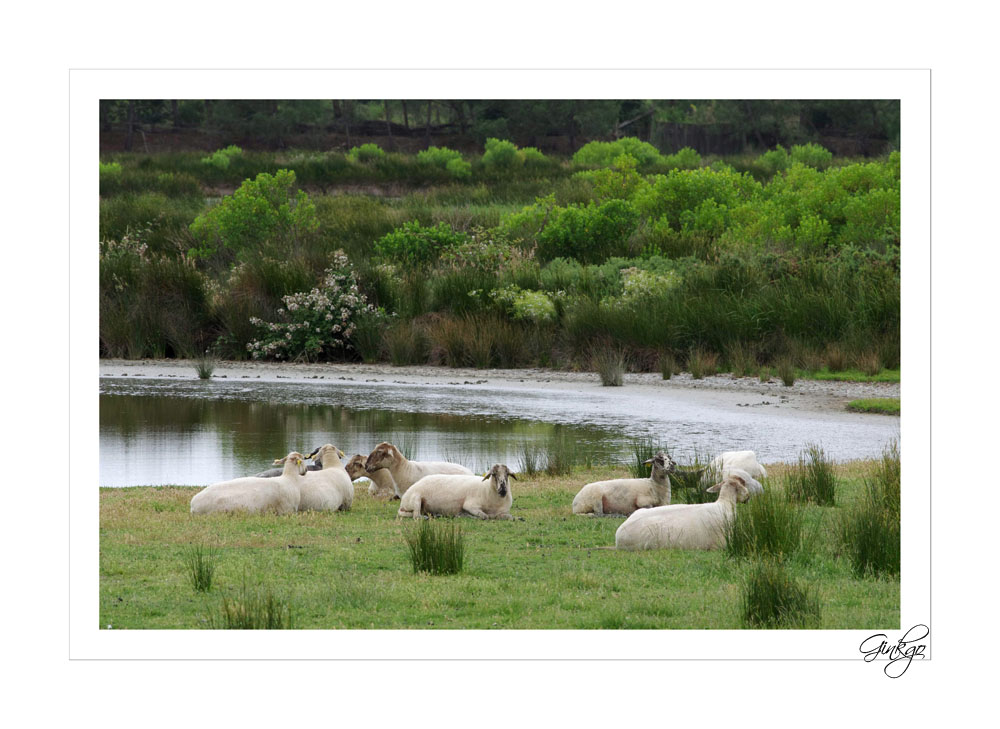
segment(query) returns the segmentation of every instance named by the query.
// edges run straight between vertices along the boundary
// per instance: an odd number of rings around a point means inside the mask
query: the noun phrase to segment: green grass
[[[526,477],[514,483],[514,514],[525,522],[461,520],[466,561],[462,573],[443,578],[413,571],[404,537],[415,525],[394,518],[399,505],[376,500],[359,488],[351,512],[277,515],[190,515],[189,503],[197,488],[145,487],[100,490],[100,627],[141,629],[207,627],[210,617],[220,615],[220,595],[236,601],[245,573],[286,602],[297,628],[426,628],[591,629],[595,628],[738,629],[742,627],[740,588],[744,567],[721,552],[676,551],[618,552],[611,548],[621,518],[587,519],[571,515],[571,499],[584,483],[627,475],[621,465],[572,470],[571,475]],[[899,628],[899,578],[857,580],[847,559],[839,555],[830,512],[839,513],[862,498],[870,463],[836,465],[841,481],[837,507],[801,506],[806,531],[818,530],[811,561],[790,560],[787,568],[796,580],[813,588],[823,608],[819,627],[828,629]],[[193,592],[183,559],[192,544],[212,544],[218,553],[212,593]],[[774,466],[774,477],[781,477],[782,466]]]
[[[811,502],[821,506],[835,506],[838,487],[838,482],[834,464],[826,457],[822,448],[818,446],[809,446],[799,457],[797,465],[786,474],[783,484],[784,490],[789,500],[797,502]]]
[[[756,495],[736,511],[733,519],[726,524],[726,551],[730,556],[740,558],[758,556],[764,556],[782,559],[795,554],[803,545],[803,517],[799,508],[790,502],[784,494],[772,488],[765,487],[764,493]]]
[[[872,413],[891,415],[900,415],[900,398],[867,398],[854,400],[847,404],[847,409],[855,412]]]
[[[821,608],[820,601],[811,587],[802,585],[790,574],[786,565],[778,561],[762,560],[750,565],[741,586],[743,626],[750,628],[818,628],[820,624]]]
[[[464,541],[461,529],[456,527],[453,522],[446,524],[432,524],[430,520],[425,520],[411,533],[406,535],[406,542],[414,573],[425,572],[430,574],[447,575],[461,573],[464,563]]]
[[[849,369],[842,371],[832,372],[824,368],[816,371],[798,370],[798,377],[802,379],[823,380],[854,382],[900,382],[900,369],[884,369],[875,375],[869,375],[857,369]]]
[[[192,587],[199,592],[207,592],[211,590],[213,576],[215,569],[215,556],[213,551],[201,545],[194,545],[185,557],[185,562]]]

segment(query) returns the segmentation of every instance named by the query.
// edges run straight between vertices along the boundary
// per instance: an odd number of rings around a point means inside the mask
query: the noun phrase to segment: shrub
[[[347,157],[354,162],[359,163],[363,163],[374,162],[384,158],[387,154],[377,144],[371,143],[367,143],[354,147],[349,150]]]
[[[525,160],[518,153],[516,145],[510,141],[490,138],[486,141],[482,164],[488,169],[506,171],[520,167]]]
[[[396,366],[425,363],[427,356],[427,342],[422,330],[411,322],[400,322],[384,330],[383,346],[389,357],[391,363]]]
[[[607,347],[597,350],[592,357],[592,366],[599,375],[602,386],[622,386],[626,365],[626,356],[623,349]]]
[[[425,572],[432,574],[457,574],[463,570],[465,551],[463,532],[453,524],[437,524],[425,519],[416,529],[405,536],[411,563],[414,573]]]
[[[706,375],[710,376],[716,374],[718,360],[718,356],[714,353],[699,347],[692,349],[688,357],[688,369],[694,379],[701,379]]]
[[[781,559],[790,556],[802,546],[802,513],[781,494],[772,490],[768,490],[756,495],[745,504],[736,507],[733,520],[726,523],[725,530],[727,555],[736,558],[759,556],[767,556]]]
[[[702,160],[700,154],[695,150],[689,147],[684,147],[673,154],[665,156],[662,161],[662,166],[680,169],[695,169],[701,166]]]
[[[117,180],[121,178],[122,174],[122,167],[120,163],[116,162],[108,162],[110,163],[99,162],[99,177],[102,184],[107,180]]]
[[[671,230],[681,230],[686,225],[688,231],[708,230],[717,232],[720,222],[728,225],[733,210],[757,199],[762,194],[762,186],[747,174],[738,173],[731,169],[714,170],[707,167],[689,170],[673,169],[666,175],[657,175],[648,187],[642,188],[635,196],[635,205],[643,216],[654,221],[663,218]]]
[[[808,143],[804,145],[793,145],[790,150],[789,155],[791,162],[796,162],[821,170],[823,170],[830,166],[833,158],[833,153],[818,144],[812,143]]]
[[[784,170],[788,168],[791,161],[787,152],[781,145],[777,145],[775,149],[767,151],[758,157],[756,161],[757,167],[768,177],[773,177],[776,173]]]
[[[201,545],[195,545],[188,550],[185,560],[188,576],[194,590],[201,592],[207,592],[211,589],[215,566],[215,553]]]
[[[652,145],[633,137],[625,137],[613,142],[592,141],[582,147],[574,154],[573,159],[574,164],[586,166],[610,166],[614,160],[624,155],[628,155],[635,159],[639,166],[643,167],[662,162],[662,157],[659,151]]]
[[[471,178],[471,164],[462,159],[451,159],[446,165],[446,170],[451,177],[460,180],[467,180]]]
[[[804,453],[800,453],[797,466],[792,468],[785,477],[785,491],[790,501],[811,502],[821,506],[835,506],[837,480],[834,474],[832,462],[827,459],[821,446],[810,446]]]
[[[496,289],[490,293],[490,297],[506,311],[510,313],[515,319],[531,321],[537,323],[554,322],[557,317],[556,304],[544,291],[524,290],[514,284],[500,289]]]
[[[189,229],[199,245],[188,252],[195,257],[209,257],[223,247],[241,257],[269,246],[282,255],[299,250],[306,239],[317,231],[319,225],[316,215],[316,209],[305,192],[297,189],[294,170],[279,170],[274,176],[263,172],[253,180],[246,180],[234,193],[194,220]]]
[[[467,179],[471,177],[471,166],[468,162],[464,161],[460,152],[444,147],[431,146],[417,154],[417,161],[422,164],[437,168],[446,171],[452,177],[459,179]]]
[[[336,354],[342,356],[347,348],[352,347],[357,351],[356,332],[360,320],[368,318],[368,326],[381,326],[378,322],[371,322],[385,315],[367,303],[366,299],[358,290],[356,276],[345,255],[339,250],[334,256],[333,265],[326,270],[320,287],[283,297],[284,308],[277,311],[285,321],[281,322],[266,322],[256,317],[250,322],[260,330],[261,337],[247,344],[247,349],[255,359],[264,358],[313,361]]]
[[[290,603],[274,594],[270,587],[249,588],[244,574],[241,589],[235,598],[223,597],[220,619],[211,616],[208,627],[226,629],[261,629],[265,630],[293,628],[293,617]]]
[[[808,588],[803,588],[789,575],[785,566],[780,561],[762,560],[753,564],[748,570],[741,583],[741,612],[744,626],[750,628],[795,628],[818,627],[820,618],[820,607],[818,597]]]
[[[635,230],[639,222],[639,213],[629,201],[613,199],[600,204],[591,203],[585,206],[570,206],[559,210],[538,236],[538,257],[544,262],[559,257],[575,258],[582,263],[601,263],[611,255],[624,252],[627,240]]]
[[[441,222],[434,226],[425,227],[418,221],[410,221],[375,242],[374,251],[378,258],[403,268],[410,266],[425,266],[435,261],[445,251],[468,243],[470,239],[467,234],[454,231],[448,223]]]
[[[243,151],[239,146],[231,145],[227,147],[216,151],[212,154],[201,159],[202,164],[213,167],[219,170],[227,170],[235,157],[242,156]]]
[[[526,147],[519,150],[519,153],[523,160],[524,168],[531,170],[544,170],[548,168],[552,165],[552,161],[539,150],[534,147]]]
[[[205,380],[210,379],[217,363],[216,359],[207,349],[196,361],[196,369],[199,379]]]

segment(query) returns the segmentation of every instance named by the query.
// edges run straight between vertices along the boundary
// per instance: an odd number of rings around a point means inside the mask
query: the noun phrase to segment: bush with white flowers
[[[357,330],[359,319],[385,316],[384,312],[367,303],[366,297],[360,293],[356,275],[343,251],[336,251],[333,263],[324,273],[322,284],[308,292],[301,292],[282,297],[284,307],[277,311],[284,321],[269,322],[253,317],[250,322],[262,330],[261,337],[246,344],[248,351],[254,359],[275,359],[287,361],[315,361],[332,357],[342,357],[346,351],[353,349],[352,337]]]

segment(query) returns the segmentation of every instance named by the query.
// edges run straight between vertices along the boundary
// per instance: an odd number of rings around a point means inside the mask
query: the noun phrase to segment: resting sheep
[[[757,460],[755,452],[751,450],[731,451],[724,452],[717,456],[710,462],[709,467],[724,477],[734,470],[743,470],[755,479],[767,478],[767,472]]]
[[[515,520],[510,513],[512,497],[507,478],[516,480],[516,476],[504,465],[496,463],[482,479],[477,475],[435,474],[424,477],[411,486],[402,498],[397,518],[411,517],[418,518],[424,515],[458,516],[464,514],[483,519],[496,519]]]
[[[736,503],[746,501],[749,496],[743,477],[731,475],[705,490],[719,493],[718,499],[713,503],[670,505],[636,511],[618,527],[615,537],[616,548],[628,550],[642,550],[666,548],[711,550],[725,546],[725,528],[728,520],[732,519]]]
[[[472,471],[462,465],[446,462],[430,462],[410,461],[392,444],[385,442],[378,445],[367,458],[365,465],[366,471],[370,474],[382,468],[389,470],[395,484],[395,492],[396,496],[402,497],[411,486],[424,477],[433,474],[457,474],[472,475]]]
[[[324,464],[321,470],[307,472],[300,488],[301,496],[298,511],[312,510],[323,511],[349,510],[353,502],[354,490],[352,481],[340,459],[345,454],[331,444],[326,444],[314,450],[310,457]]]
[[[275,467],[255,474],[255,477],[262,478],[272,478],[282,475],[283,469],[279,467]],[[318,471],[322,469],[322,464],[317,458],[313,458],[313,463],[306,466],[307,471]]]
[[[389,471],[383,468],[370,473],[365,470],[365,457],[359,454],[353,456],[346,465],[346,470],[353,481],[366,476],[371,482],[368,488],[368,492],[373,498],[388,499],[396,498],[396,485]]]
[[[191,514],[202,514],[220,512],[243,511],[254,513],[272,510],[280,514],[292,513],[298,510],[301,497],[300,489],[305,480],[306,466],[303,456],[297,452],[292,452],[280,461],[283,465],[282,474],[274,478],[248,477],[212,484],[196,494],[191,501]]]
[[[675,471],[676,463],[665,453],[661,452],[643,463],[652,466],[650,477],[607,480],[586,484],[573,499],[572,509],[574,514],[590,514],[601,516],[613,514],[628,515],[639,509],[656,507],[671,503],[671,488],[669,474]]]

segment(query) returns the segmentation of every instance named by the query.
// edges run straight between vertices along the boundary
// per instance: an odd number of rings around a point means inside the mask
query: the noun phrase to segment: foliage
[[[212,583],[215,570],[216,553],[212,550],[206,548],[199,543],[190,548],[185,557],[185,564],[190,582],[194,590],[200,592],[207,592],[211,590]]]
[[[347,155],[350,160],[356,163],[369,163],[378,161],[385,158],[386,154],[377,144],[371,143],[366,143],[359,146],[352,147],[349,151]]]
[[[212,154],[201,159],[202,164],[210,166],[220,170],[224,170],[228,169],[233,159],[243,154],[243,150],[234,144],[227,147],[216,151]]]
[[[418,221],[410,221],[375,242],[374,251],[377,257],[400,267],[415,266],[424,266],[434,262],[444,252],[470,242],[468,234],[454,231],[448,223],[441,222],[434,226],[424,226]]]
[[[538,236],[538,257],[544,262],[559,257],[573,257],[583,263],[599,263],[624,249],[626,241],[639,224],[639,213],[629,201],[613,199],[600,204],[592,202],[586,205],[571,205],[558,211]]]
[[[785,492],[790,500],[801,502],[809,501],[821,506],[835,506],[837,482],[832,463],[826,457],[821,447],[813,445],[809,447],[799,457],[797,466],[792,468],[785,477]]]
[[[609,347],[596,350],[592,356],[592,366],[599,376],[602,386],[622,386],[626,369],[626,356],[624,350]]]
[[[790,150],[789,155],[791,162],[796,162],[821,170],[826,169],[832,162],[833,156],[832,152],[817,144],[813,143],[808,143],[804,145],[793,145]]]
[[[445,147],[431,146],[424,150],[417,153],[417,162],[444,170],[452,177],[456,179],[467,179],[471,177],[471,165],[463,159],[460,152]]]
[[[516,145],[508,140],[502,140],[495,138],[489,138],[486,142],[482,162],[483,166],[489,169],[504,170],[511,170],[523,164],[524,160],[518,153]]]
[[[453,524],[437,524],[424,519],[416,529],[405,536],[412,568],[414,573],[423,572],[440,575],[456,574],[462,571],[464,565],[465,547],[462,531]]]
[[[540,291],[524,290],[515,285],[510,285],[504,288],[493,290],[489,296],[517,319],[538,322],[554,322],[557,317],[557,310],[553,299],[545,293]]]
[[[782,562],[765,559],[753,563],[743,578],[741,585],[741,612],[744,626],[750,628],[817,628],[820,618],[820,608],[819,599],[811,588],[803,587],[788,573],[787,568]]]
[[[247,344],[247,349],[255,359],[266,358],[315,361],[322,357],[329,357],[352,347],[357,349],[353,341],[360,319],[368,317],[380,318],[385,315],[374,308],[358,290],[356,275],[344,254],[339,251],[334,254],[333,264],[325,271],[321,285],[308,292],[301,292],[283,297],[284,307],[277,312],[285,321],[267,322],[255,317],[250,322],[260,330],[260,337]]]
[[[847,404],[847,409],[858,412],[877,413],[896,415],[900,414],[900,398],[864,398],[851,401]]]
[[[663,158],[658,150],[652,145],[633,137],[624,137],[613,142],[593,141],[588,143],[582,147],[574,154],[573,159],[574,164],[584,166],[608,166],[624,154],[633,158],[639,167],[643,167],[662,162]]]
[[[727,522],[724,528],[726,539],[726,552],[730,557],[739,558],[756,556],[780,559],[791,556],[802,547],[802,512],[779,492],[769,489],[755,495],[746,503],[738,505],[735,510],[733,519]]]
[[[837,536],[840,547],[850,563],[853,572],[857,577],[880,576],[898,576],[900,572],[900,549],[901,471],[898,444],[894,442],[885,449],[871,476],[865,479],[865,489],[862,496],[851,509],[841,514],[837,523]]]
[[[288,170],[279,170],[273,176],[263,172],[253,180],[247,180],[231,195],[205,213],[197,217],[189,228],[198,245],[189,251],[189,255],[202,258],[211,256],[221,249],[229,250],[240,256],[258,252],[267,247],[283,251],[299,249],[308,237],[319,229],[315,206],[304,191],[296,189],[295,172]]]
[[[270,587],[251,588],[247,584],[245,573],[240,589],[235,597],[223,596],[220,616],[211,615],[208,627],[215,629],[255,629],[268,630],[293,628],[293,617],[290,603],[275,594]]]

